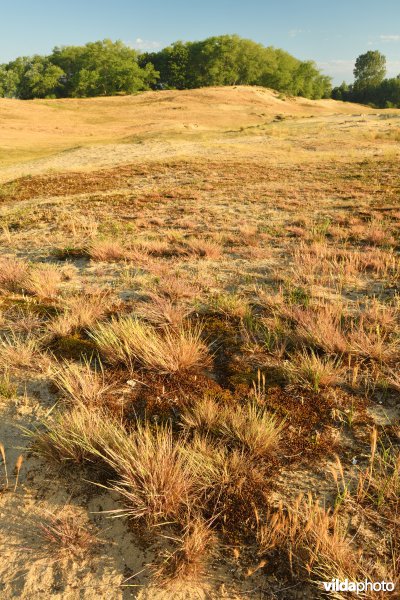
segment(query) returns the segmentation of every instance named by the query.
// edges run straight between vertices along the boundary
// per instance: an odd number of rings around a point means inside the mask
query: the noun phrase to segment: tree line
[[[159,75],[151,64],[142,69],[138,63],[138,52],[119,41],[103,40],[81,46],[73,46],[55,47],[51,55],[47,56],[36,55],[29,57],[20,57],[6,64],[0,64],[0,96],[23,99],[44,98],[88,97],[122,94],[128,94],[147,89],[157,81]]]
[[[268,47],[237,35],[221,35],[194,42],[177,42],[157,52],[141,53],[120,41],[103,40],[76,46],[55,47],[52,53],[46,56],[38,55],[22,57],[0,65],[0,97],[25,99],[44,98],[92,97],[134,93],[151,89],[187,89],[211,86],[256,85],[274,89],[287,95],[302,96],[313,99],[329,98],[372,105],[378,107],[400,107],[400,75],[395,78],[386,78],[386,58],[378,51],[368,51],[357,58],[354,69],[354,84],[348,85],[344,82],[332,90],[330,78],[320,73],[313,61],[301,61],[282,49]]]
[[[286,94],[303,96],[315,99],[331,96],[331,81],[329,77],[322,75],[312,61],[301,61],[283,50],[265,46],[235,35],[223,35],[196,42],[177,42],[155,53],[140,53],[120,41],[103,40],[80,46],[70,46],[56,47],[49,56],[36,55],[28,57],[20,57],[8,63],[0,64],[0,97],[25,99],[44,98],[89,97],[123,94],[130,94],[149,89],[188,89],[206,86],[257,85],[268,87]]]
[[[332,99],[368,104],[374,107],[383,108],[400,108],[400,75],[394,78],[385,78],[386,72],[386,57],[377,50],[373,51],[371,50],[357,57],[353,73],[354,75],[354,84],[348,85],[344,82],[339,86],[332,89]]]
[[[159,73],[159,85],[166,88],[186,89],[210,86],[256,85],[272,88],[286,94],[318,99],[331,96],[331,79],[321,74],[313,61],[301,61],[283,50],[264,46],[251,40],[241,38],[236,35],[223,35],[196,42],[176,42],[158,52],[142,54],[139,58],[139,64],[144,67],[152,64]]]

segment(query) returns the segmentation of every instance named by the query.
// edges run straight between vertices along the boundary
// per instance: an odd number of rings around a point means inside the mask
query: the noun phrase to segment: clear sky
[[[62,0],[2,0],[1,5],[0,30],[0,62],[6,62],[18,56],[36,53],[49,53],[55,45],[78,44],[105,38],[120,39],[137,48],[145,50],[161,48],[176,40],[198,40],[213,35],[235,33],[264,44],[283,48],[299,58],[315,60],[325,74],[332,75],[336,84],[344,79],[351,83],[354,61],[358,55],[370,49],[378,49],[386,55],[388,62],[388,76],[400,74],[400,0],[276,0]]]

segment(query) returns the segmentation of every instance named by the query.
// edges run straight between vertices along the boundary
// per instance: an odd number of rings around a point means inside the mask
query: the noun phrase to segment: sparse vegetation
[[[0,511],[11,524],[6,530],[5,548],[13,573],[4,575],[5,595],[15,595],[15,572],[43,569],[40,594],[76,594],[76,583],[96,594],[119,595],[121,586],[152,600],[160,593],[216,598],[254,597],[273,598],[322,597],[321,581],[348,578],[399,582],[399,375],[399,176],[397,151],[385,132],[395,117],[344,104],[290,99],[264,89],[235,87],[178,92],[166,90],[133,97],[84,100],[40,100],[25,105],[24,134],[29,138],[31,110],[47,129],[37,144],[55,157],[27,163],[10,157],[0,176],[14,181],[2,187],[0,225],[3,237],[0,278]],[[10,101],[10,123],[17,128],[19,106]],[[39,528],[26,517],[33,506],[42,516]],[[56,508],[67,501],[72,507],[67,516]],[[107,541],[97,553],[97,530]],[[19,142],[24,161],[31,150]],[[21,592],[38,598],[37,587]],[[87,515],[83,520],[70,516],[80,511]]]
[[[62,561],[66,559],[81,560],[86,560],[94,549],[99,546],[99,541],[94,532],[92,527],[81,524],[73,514],[69,514],[65,511],[58,514],[49,513],[37,527],[37,543],[40,544],[40,551],[49,561],[54,562]]]

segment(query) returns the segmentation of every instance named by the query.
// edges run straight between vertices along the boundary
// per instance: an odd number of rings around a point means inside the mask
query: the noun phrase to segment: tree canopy
[[[178,41],[158,52],[141,54],[120,41],[103,40],[80,46],[57,46],[49,56],[21,57],[0,66],[0,96],[24,99],[54,97],[82,97],[129,94],[148,89],[186,89],[207,86],[258,85],[272,88],[287,94],[305,96],[311,98],[329,97],[331,90],[330,78],[322,75],[312,61],[301,61],[283,50],[265,46],[236,35],[222,35],[195,42],[184,42]]]
[[[152,65],[142,68],[138,65],[138,52],[119,41],[113,42],[107,39],[82,46],[70,46],[56,47],[50,56],[21,57],[7,64],[0,65],[0,95],[24,99],[54,97],[84,97],[114,95],[122,93],[128,94],[147,89],[156,82],[158,75]]]
[[[371,50],[359,56],[356,61],[353,73],[355,78],[354,85],[359,88],[375,85],[376,86],[383,82],[386,72],[386,57],[376,50],[371,52]]]
[[[285,51],[271,47],[266,47],[251,40],[244,39],[236,35],[222,35],[195,42],[176,42],[158,52],[142,54],[138,59],[141,66],[152,64],[159,73],[160,77],[157,87],[184,89],[208,86],[257,85],[269,87],[288,94],[305,96],[312,98],[329,97],[331,89],[330,78],[322,75],[312,61],[300,61]]]
[[[358,57],[355,63],[354,72],[354,84],[348,85],[344,82],[339,86],[332,89],[332,98],[345,101],[362,103],[381,108],[400,107],[400,75],[395,78],[385,78],[386,70],[386,57],[376,50],[366,52]]]

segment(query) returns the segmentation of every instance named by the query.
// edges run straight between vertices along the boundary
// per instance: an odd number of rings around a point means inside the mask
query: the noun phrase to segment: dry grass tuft
[[[400,355],[400,342],[397,335],[393,335],[391,330],[386,331],[377,324],[370,325],[362,318],[353,328],[349,335],[349,342],[351,351],[355,354],[383,363],[393,364],[397,362]]]
[[[295,307],[292,311],[292,315],[297,324],[296,332],[303,340],[307,344],[323,350],[328,353],[345,353],[348,348],[348,343],[344,332],[341,325],[342,316],[340,306],[325,305],[317,310],[309,308],[300,309]]]
[[[93,240],[89,245],[87,251],[89,256],[92,260],[106,262],[117,262],[129,258],[129,253],[118,240],[97,240]]]
[[[19,336],[15,334],[10,334],[0,340],[0,369],[6,369],[34,367],[34,358],[38,351],[38,342],[34,337]]]
[[[118,319],[112,319],[110,323],[100,324],[90,334],[100,351],[111,365],[121,363],[131,368],[135,362],[147,370],[153,370],[163,374],[170,374],[198,369],[205,366],[208,362],[208,355],[207,348],[201,338],[202,334],[202,326],[186,324],[174,329],[167,327],[158,330],[151,325],[132,317],[125,317]]]
[[[80,329],[85,329],[90,327],[109,312],[113,303],[111,295],[107,292],[101,292],[90,294],[78,294],[65,299],[63,306],[65,312],[59,315],[50,322],[47,328],[50,334],[60,337],[66,336]]]
[[[310,576],[318,585],[322,581],[330,581],[334,578],[344,581],[347,577],[350,581],[363,580],[367,576],[361,555],[353,550],[350,537],[336,514],[319,506],[310,494],[305,500],[301,495],[291,508],[285,510],[281,503],[275,511],[268,508],[264,522],[259,525],[258,534],[258,540],[261,555],[267,556],[273,551],[278,549],[287,559],[293,574]],[[339,600],[345,597],[343,594],[332,595]]]
[[[203,239],[193,238],[187,241],[187,246],[190,252],[202,258],[206,258],[211,260],[215,260],[219,259],[222,253],[222,249],[221,245],[217,242],[210,239]]]
[[[229,442],[238,444],[247,450],[253,457],[264,457],[270,455],[278,449],[280,435],[284,424],[278,422],[275,416],[269,414],[252,403],[244,407],[239,407],[234,410],[226,410],[221,421],[221,433]]]
[[[389,515],[397,514],[400,507],[400,450],[389,437],[379,436],[377,428],[373,427],[371,431],[371,441],[370,452],[367,465],[357,467],[356,476],[347,481],[343,467],[339,457],[336,457],[336,470],[332,469],[332,473],[337,487],[337,503],[341,503],[345,500],[351,499],[364,506],[371,506]]]
[[[53,298],[57,296],[63,277],[62,270],[56,266],[49,264],[44,264],[33,268],[32,268],[26,278],[24,286],[28,292],[40,298]]]
[[[194,429],[201,433],[210,433],[218,434],[220,424],[221,412],[221,408],[219,405],[211,396],[206,395],[191,407],[185,409],[181,416],[183,426],[188,429]]]
[[[313,391],[318,392],[323,388],[337,385],[343,382],[344,372],[343,366],[338,358],[330,358],[329,356],[321,357],[314,352],[304,349],[296,353],[284,365],[283,370],[290,383]]]
[[[136,307],[136,312],[139,316],[144,318],[155,325],[169,325],[175,328],[180,328],[192,311],[186,304],[174,301],[167,297],[166,297],[153,293],[149,295],[149,301]]]
[[[238,318],[243,319],[251,315],[251,310],[249,304],[246,299],[235,294],[217,294],[211,300],[209,306],[213,312],[219,313],[231,318]]]
[[[15,257],[0,257],[0,288],[2,288],[11,291],[18,291],[24,287],[29,268],[28,263],[23,260],[20,260]]]
[[[100,406],[107,400],[107,396],[112,386],[105,383],[105,374],[102,365],[93,368],[86,359],[82,365],[74,362],[66,362],[59,364],[53,375],[53,381],[68,401],[74,404],[82,403],[87,406]]]
[[[3,373],[0,376],[0,397],[9,399],[14,397],[17,393],[18,386],[11,380],[10,374],[8,368],[5,368]]]
[[[119,478],[112,484],[112,488],[122,499],[126,507],[118,512],[134,519],[143,519],[150,524],[170,520],[181,520],[187,507],[194,504],[200,492],[199,484],[195,477],[190,464],[181,449],[185,440],[174,439],[171,429],[167,427],[160,427],[154,430],[148,425],[138,423],[136,429],[129,435],[119,436],[118,444],[108,445],[106,440],[102,445],[104,459],[112,468]]]
[[[204,575],[208,557],[211,552],[214,548],[216,543],[216,537],[210,526],[200,515],[187,515],[187,522],[180,536],[169,536],[168,539],[173,542],[174,550],[165,553],[165,557],[162,563],[155,568],[155,575],[164,585],[170,582],[183,581],[188,579],[192,582]]]
[[[234,407],[228,405],[220,406],[214,399],[206,396],[201,400],[185,410],[182,416],[182,422],[185,428],[196,430],[200,433],[209,433],[224,440],[225,444],[237,446],[256,458],[269,456],[278,449],[280,436],[283,428],[283,423],[278,421],[276,417],[258,407],[253,403],[249,403],[244,406],[239,405]]]
[[[164,273],[157,285],[157,292],[176,302],[183,299],[193,299],[200,295],[201,291],[200,287],[175,274]]]
[[[105,444],[110,448],[117,444],[121,435],[121,427],[110,414],[101,410],[95,410],[80,403],[65,412],[56,413],[52,419],[48,419],[43,423],[41,428],[33,432],[29,430],[25,433],[33,439],[33,448],[34,452],[52,462],[81,464],[99,461],[99,453]]]
[[[38,535],[40,546],[40,551],[47,556],[53,561],[61,561],[65,559],[70,559],[82,561],[86,559],[100,543],[94,532],[92,527],[84,526],[77,519],[76,515],[70,514],[63,514],[61,511],[58,515],[54,514],[49,514],[44,522],[39,523],[38,530]]]

